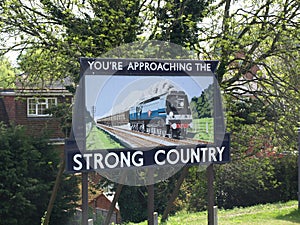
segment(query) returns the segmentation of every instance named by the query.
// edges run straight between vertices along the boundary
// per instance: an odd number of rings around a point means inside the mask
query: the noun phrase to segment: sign
[[[218,89],[216,89],[214,72],[219,61],[182,60],[130,59],[80,58],[81,70],[81,80],[76,93],[72,127],[74,138],[67,141],[65,151],[67,166],[67,172],[74,173],[85,171],[102,171],[139,169],[150,167],[160,167],[192,165],[214,163],[225,163],[230,161],[229,137],[224,139],[224,130],[218,128],[216,120],[220,120],[218,112],[223,106],[216,106],[216,102],[221,103],[215,100]],[[219,138],[215,137],[220,134]]]
[[[214,163],[226,163],[230,161],[229,148],[230,142],[227,140],[223,142],[222,147],[217,147],[205,145],[191,146],[182,146],[177,148],[170,146],[166,147],[145,149],[140,150],[136,149],[122,149],[105,151],[101,150],[91,151],[83,153],[77,150],[70,150],[66,152],[67,164],[67,171],[74,173],[86,171],[95,171],[102,170],[136,168],[151,166],[156,166],[185,165],[193,165],[206,164],[211,162]]]

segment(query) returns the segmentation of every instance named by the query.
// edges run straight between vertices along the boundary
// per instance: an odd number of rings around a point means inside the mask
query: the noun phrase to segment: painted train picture
[[[86,148],[90,150],[105,149],[115,149],[127,147],[137,147],[142,145],[148,147],[153,147],[161,145],[179,145],[184,142],[187,143],[192,140],[202,140],[210,143],[213,139],[213,122],[211,106],[211,95],[206,91],[212,82],[211,77],[168,76],[168,79],[157,76],[114,76],[110,77],[98,76],[86,76],[86,84],[89,87],[86,92],[86,107],[88,110],[88,116],[94,123],[87,123],[87,130]]]
[[[125,111],[99,119],[98,118],[97,123],[111,126],[124,125],[129,123],[131,130],[173,138],[185,138],[187,134],[187,130],[191,127],[192,119],[191,111],[188,100],[188,97],[184,91],[176,91],[172,90],[164,93],[144,100],[139,102]]]

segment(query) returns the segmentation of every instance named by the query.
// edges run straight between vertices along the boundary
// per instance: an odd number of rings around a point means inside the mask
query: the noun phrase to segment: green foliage
[[[1,224],[18,224],[22,223],[27,224],[34,224],[34,221],[39,221],[39,219],[42,215],[46,205],[45,202],[45,197],[46,193],[41,191],[45,188],[45,183],[40,183],[38,176],[43,170],[40,169],[41,164],[46,164],[47,169],[51,171],[52,170],[53,162],[44,162],[39,160],[41,157],[41,153],[31,144],[29,139],[20,127],[16,127],[15,129],[7,129],[1,124],[1,144],[0,142],[1,150],[1,179],[2,183],[1,188]],[[44,179],[48,180],[51,173],[47,173]]]
[[[286,120],[282,111],[277,111],[270,105],[256,99],[246,99],[231,101],[227,100],[227,129],[231,134],[231,150],[233,154],[232,157],[244,157],[247,155],[256,155],[257,153],[265,155],[269,152],[275,152],[279,153],[283,151],[289,151],[293,152],[297,147],[297,138],[296,129],[293,129],[297,115],[295,115],[294,119]]]
[[[59,82],[67,86],[64,81],[65,79],[71,80],[78,81],[79,78],[75,79],[77,73],[78,74],[79,63],[77,59],[61,53],[62,52],[55,51],[51,49],[46,49],[39,48],[35,49],[30,49],[26,51],[27,52],[19,56],[18,61],[19,66],[22,71],[27,74],[26,79],[21,80],[22,85],[27,88],[31,86],[43,88],[47,89],[52,85]]]
[[[245,1],[238,6],[231,1],[223,1],[218,5],[211,5],[207,8],[209,20],[207,26],[203,23],[202,34],[200,39],[199,52],[205,57],[212,58],[220,60],[220,64],[217,70],[217,77],[223,92],[227,99],[227,107],[231,102],[239,100],[244,101],[244,99],[249,97],[258,99],[262,104],[258,104],[252,105],[247,103],[248,106],[243,107],[247,114],[248,118],[242,117],[238,117],[233,119],[245,119],[252,123],[257,122],[253,109],[257,110],[257,116],[266,109],[271,112],[271,116],[274,122],[273,127],[276,132],[275,136],[284,140],[292,139],[295,135],[295,126],[300,119],[299,108],[300,103],[299,95],[299,73],[295,72],[299,69],[300,63],[299,46],[299,17],[298,19],[299,3],[297,0],[279,1],[272,1],[264,0],[259,2]],[[252,114],[246,112],[252,109]]]
[[[153,11],[153,17],[149,17],[152,21],[156,21],[152,28],[153,32],[150,37],[152,39],[167,41],[192,49],[194,49],[198,42],[199,30],[200,32],[199,22],[201,22],[204,16],[204,10],[208,5],[211,1],[199,0],[187,1],[175,0],[165,2],[157,1],[157,6],[150,5],[150,10]]]
[[[74,214],[75,212],[75,208],[78,206],[77,203],[79,199],[79,195],[78,182],[79,182],[78,177],[77,177],[73,175],[64,175],[60,184],[54,205],[50,220],[50,225],[63,224],[67,224],[67,223]],[[50,196],[48,196],[48,199],[47,203],[49,202]]]
[[[46,110],[46,112],[50,114],[60,122],[60,128],[65,135],[65,137],[69,137],[71,131],[72,121],[72,105],[68,103],[59,103],[59,104],[53,107]]]
[[[279,184],[277,188],[276,196],[279,200],[277,201],[287,201],[291,199],[296,199],[298,187],[298,162],[297,157],[295,154],[291,154],[288,152],[282,154],[284,157],[275,158],[275,160],[271,162],[275,169],[276,173],[276,178]]]
[[[265,203],[271,200],[269,195],[272,195],[271,190],[273,187],[278,185],[276,180],[274,176],[274,167],[270,163],[270,159],[254,159],[249,158],[239,161],[234,161],[229,164],[219,168],[216,175],[217,191],[217,198],[218,206],[225,208],[231,208],[234,206],[243,206],[254,205],[260,203]]]
[[[32,76],[31,80],[60,80],[66,77],[73,78],[74,82],[78,82],[79,67],[78,60],[79,57],[97,57],[109,50],[124,43],[135,41],[138,35],[142,32],[141,25],[143,21],[139,14],[141,9],[144,5],[144,1],[130,1],[126,0],[118,1],[91,0],[79,1],[71,1],[41,0],[37,2],[32,0],[26,1],[6,0],[2,2],[1,14],[0,18],[2,31],[7,36],[13,36],[17,35],[16,44],[2,43],[7,51],[17,48],[23,49],[19,62],[21,69],[26,73]]]
[[[206,209],[207,205],[207,185],[206,166],[200,166],[198,167],[192,167],[189,169],[189,173],[187,177],[183,183],[181,188],[179,198],[183,203],[182,208],[183,208],[190,212],[201,211]]]
[[[0,188],[1,204],[0,211],[1,225],[25,224],[39,224],[42,217],[47,207],[54,180],[56,175],[58,162],[58,157],[57,153],[52,146],[47,143],[47,138],[42,136],[37,140],[27,136],[23,128],[19,126],[7,127],[0,123],[0,153],[1,161],[0,166],[1,174],[0,172],[1,182]],[[76,199],[77,199],[74,186],[77,182],[75,178],[69,178],[62,183],[53,214],[51,224],[59,224],[67,219],[69,213],[72,213],[72,208],[74,209]]]
[[[2,43],[3,48],[7,51],[22,49],[19,59],[20,69],[31,76],[31,81],[43,79],[60,80],[66,77],[72,77],[77,84],[79,70],[78,57],[98,57],[124,43],[130,43],[138,40],[153,39],[168,41],[185,46],[189,49],[194,49],[198,42],[199,30],[199,23],[204,17],[203,12],[210,2],[203,0],[184,1],[174,0],[166,2],[158,1],[133,1],[129,0],[115,1],[95,0],[73,1],[41,0],[37,1],[31,0],[26,1],[4,0],[1,4],[1,11],[0,22],[1,30],[5,36],[14,37],[14,42]],[[122,55],[117,57],[126,57]]]
[[[7,59],[3,57],[0,57],[0,89],[2,89],[13,88],[15,85],[15,72],[11,65]]]
[[[213,85],[209,85],[209,87],[204,90],[203,91],[199,97],[193,97],[191,101],[191,109],[193,114],[193,118],[207,118],[205,117],[211,118],[213,114]]]
[[[215,182],[214,186],[216,195],[216,203],[218,207],[227,209],[241,206],[242,207],[265,203],[270,203],[275,202],[292,200],[297,198],[297,155],[282,155],[265,158],[246,158],[235,160],[227,164],[214,166],[215,174]],[[190,172],[183,185],[179,199],[185,201],[183,205],[186,210],[195,212],[205,210],[207,206],[207,179],[205,170],[199,170],[196,166],[189,170]]]
[[[147,211],[145,210],[147,207],[146,187],[145,187],[123,186],[121,194],[119,198],[118,202],[120,209],[122,219],[125,223],[127,221],[135,222],[139,222],[145,220],[147,217]]]
[[[265,158],[249,158],[234,161],[229,164],[218,166],[216,170],[216,198],[219,207],[228,208],[232,208],[236,206],[247,206],[262,203],[266,203],[291,200],[292,199],[296,199],[297,187],[297,159],[295,156],[289,155],[290,156]]]

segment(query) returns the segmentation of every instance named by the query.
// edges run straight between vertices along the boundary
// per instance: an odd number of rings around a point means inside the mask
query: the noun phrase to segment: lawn
[[[237,208],[229,210],[218,210],[218,225],[233,225],[237,224],[248,225],[260,225],[264,224],[281,225],[285,225],[300,224],[300,211],[298,211],[298,201],[290,201],[286,203],[267,204],[265,205],[260,205],[244,208]],[[184,224],[195,225],[207,225],[207,212],[191,213],[181,211],[170,217],[166,223],[160,224],[163,225],[180,225]],[[148,223],[144,222],[137,225],[144,225]],[[127,224],[130,225],[135,225],[137,224],[132,223]]]
[[[197,134],[194,137],[195,139],[200,140],[211,142],[213,142],[213,118],[202,118],[198,119],[193,119],[193,126],[190,131],[190,132],[195,133]]]
[[[90,131],[88,136],[86,140],[87,148],[89,150],[107,149],[116,148],[124,148],[121,144],[114,140],[110,135],[99,129],[95,126],[93,126]]]

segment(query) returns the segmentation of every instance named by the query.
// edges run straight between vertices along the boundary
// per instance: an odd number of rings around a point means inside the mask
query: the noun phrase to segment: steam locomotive
[[[132,130],[174,138],[185,138],[187,134],[187,130],[191,125],[192,121],[192,117],[187,96],[183,91],[171,91],[166,93],[141,101],[136,105],[131,107],[127,111],[110,116],[100,119],[96,122],[100,123],[113,126],[129,123]]]

